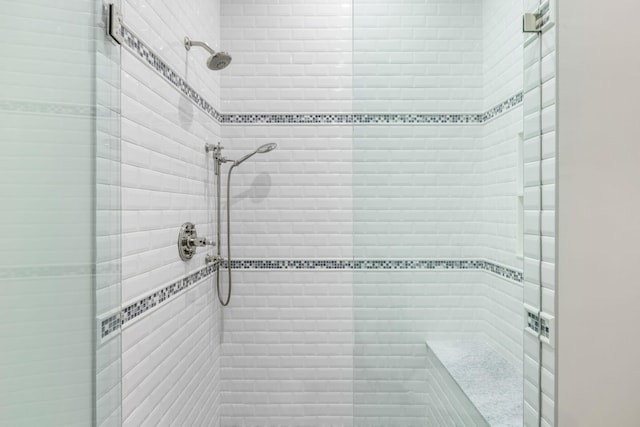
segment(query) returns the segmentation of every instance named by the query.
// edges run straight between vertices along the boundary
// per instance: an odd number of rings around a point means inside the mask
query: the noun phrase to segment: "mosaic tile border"
[[[501,103],[495,106],[486,112],[482,114],[482,123],[487,122],[507,112],[523,103],[524,99],[524,95],[523,92],[519,92]]]
[[[237,125],[279,125],[283,124],[300,125],[310,124],[319,125],[403,125],[430,124],[481,124],[484,114],[414,114],[382,113],[360,114],[353,114],[223,114],[222,124]]]
[[[543,318],[544,317],[540,317],[540,335],[548,340],[550,339],[550,327],[549,322],[548,320]]]
[[[231,265],[233,269],[242,270],[483,270],[497,275],[506,279],[521,283],[523,282],[523,273],[486,260],[367,260],[302,260],[289,259],[285,260],[233,260]],[[226,268],[227,264],[223,261],[222,268]]]
[[[399,113],[339,113],[279,114],[259,113],[225,114],[218,111],[209,103],[174,70],[155,53],[126,26],[121,26],[121,33],[125,46],[141,60],[161,75],[168,82],[192,101],[213,119],[222,125],[403,125],[482,124],[510,110],[523,102],[523,93],[520,92],[483,113],[407,114]]]
[[[121,33],[125,46],[131,50],[140,60],[148,65],[162,76],[171,84],[198,106],[214,120],[220,122],[222,121],[222,115],[208,102],[175,71],[155,53],[130,30],[125,26],[121,26]]]
[[[121,313],[117,313],[105,319],[100,322],[100,332],[101,340],[105,340],[109,336],[120,329],[122,324]]]
[[[523,273],[485,260],[434,260],[430,259],[420,260],[347,260],[282,259],[280,260],[233,260],[231,264],[232,269],[239,270],[363,270],[371,271],[420,270],[482,270],[519,283],[523,283]],[[213,274],[218,268],[217,264],[211,264],[166,286],[143,298],[127,305],[119,312],[100,320],[100,334],[102,341],[121,329],[126,324],[141,316],[152,309],[177,296],[190,287]],[[227,263],[223,261],[220,268],[227,268]]]
[[[483,261],[483,268],[484,270],[497,275],[506,279],[514,281],[519,283],[523,283],[524,279],[523,272],[518,270],[513,269],[488,261]]]
[[[462,113],[440,114],[413,114],[381,113],[361,114],[363,113],[346,114],[222,114],[221,124],[236,125],[280,125],[284,124],[301,125],[311,124],[346,125],[407,125],[430,124],[481,124],[501,115],[523,103],[523,93],[520,92],[497,105],[486,112],[475,114]]]
[[[213,274],[217,269],[217,264],[210,264],[205,267],[166,286],[139,300],[124,306],[120,312],[112,315],[100,321],[100,333],[102,341],[127,323],[132,321],[150,310],[175,297],[190,287]]]
[[[542,313],[538,313],[533,307],[529,307],[526,303],[525,305],[526,327],[530,329],[533,333],[538,334],[549,342],[551,335],[551,321],[544,317]]]

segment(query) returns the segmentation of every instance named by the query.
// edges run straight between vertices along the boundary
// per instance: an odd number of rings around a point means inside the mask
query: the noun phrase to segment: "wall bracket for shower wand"
[[[186,222],[181,226],[178,238],[178,249],[181,260],[186,261],[190,260],[196,252],[197,247],[210,246],[214,246],[215,243],[205,238],[199,237],[197,235],[196,229],[194,223]]]
[[[219,255],[207,255],[205,258],[205,262],[206,264],[215,263],[219,265],[223,260],[223,258]]]

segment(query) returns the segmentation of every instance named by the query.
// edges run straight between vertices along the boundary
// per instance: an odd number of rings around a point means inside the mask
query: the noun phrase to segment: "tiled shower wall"
[[[353,131],[353,252],[355,258],[407,259],[412,258],[476,258],[480,256],[481,237],[474,212],[479,211],[481,202],[480,171],[475,165],[480,159],[481,126],[452,123],[445,125],[375,125],[363,123],[355,125]],[[476,113],[482,111],[482,3],[474,0],[410,2],[384,2],[376,0],[355,0],[353,14],[353,109],[359,113]]]
[[[352,272],[300,271],[235,272],[234,293],[230,307],[224,311],[225,327],[222,366],[223,388],[222,426],[280,425],[313,426],[331,425],[348,426],[352,424],[353,402],[352,348],[353,340]],[[234,171],[232,196],[233,256],[245,258],[280,259],[352,259],[352,130],[350,125],[223,125],[223,142],[231,159],[266,142],[278,142],[278,150],[251,159]],[[298,2],[222,1],[223,46],[234,55],[234,69],[222,75],[223,109],[225,113],[348,113],[352,110],[351,65],[351,29],[352,9],[350,0],[306,1]]]
[[[431,0],[419,2],[406,1],[388,2],[377,0],[354,0],[353,23],[353,58],[354,112],[437,112],[441,113],[462,112],[476,113],[483,110],[482,51],[482,2],[475,0]]]
[[[517,256],[517,149],[523,111],[518,107],[486,124],[402,125],[270,124],[233,123],[222,127],[223,142],[232,158],[270,141],[280,144],[278,150],[252,159],[234,171],[232,197],[233,257],[247,259],[330,259],[485,258],[519,270],[523,267]],[[330,113],[358,112],[479,113],[522,91],[521,2],[486,2],[457,1],[389,4],[369,1],[289,2],[222,1],[223,46],[234,55],[234,68],[221,74],[224,113]],[[403,316],[395,335],[414,338],[416,351],[426,338],[485,339],[518,368],[522,363],[522,285],[484,272],[352,273],[295,271],[237,272],[231,307],[225,311],[225,335],[223,349],[223,425],[348,425],[368,414],[358,391],[353,397],[350,383],[363,360],[352,361],[353,349],[343,341],[355,334],[356,340],[390,320]],[[388,371],[382,375],[411,375],[417,357],[381,352],[378,360],[404,364],[404,370]],[[368,322],[363,311],[353,319],[353,307],[363,303],[378,314]],[[398,405],[387,413],[402,423],[403,412],[425,408]],[[397,293],[399,306],[389,302],[387,291]],[[392,388],[372,398],[394,397]],[[356,27],[352,46],[352,13]]]
[[[187,220],[196,224],[199,235],[212,237],[214,232],[210,210],[210,181],[212,177],[212,165],[205,155],[204,145],[219,140],[221,127],[129,48],[123,46],[122,51],[122,302],[125,306],[203,267],[206,251],[202,247],[190,262],[179,260],[176,244],[178,228]],[[123,326],[122,335],[122,417],[124,426],[179,424],[184,425],[218,425],[220,396],[220,308],[209,278]],[[141,0],[123,0],[122,10],[126,27],[218,110],[220,95],[220,74],[206,69],[207,53],[201,49],[185,51],[183,37],[209,42],[215,50],[220,46],[220,4],[216,1],[174,2],[149,2]]]
[[[222,2],[222,32],[224,49],[234,54],[233,70],[223,73],[222,97],[224,113],[244,113],[351,112],[351,102],[352,0],[255,1],[251,0],[226,1]]]

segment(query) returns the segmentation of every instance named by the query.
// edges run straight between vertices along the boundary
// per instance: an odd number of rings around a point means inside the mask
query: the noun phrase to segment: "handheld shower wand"
[[[227,221],[227,260],[226,260],[228,276],[228,293],[225,300],[222,299],[220,288],[220,267],[223,260],[221,253],[221,245],[217,244],[217,255],[213,257],[207,257],[207,262],[212,262],[216,261],[219,263],[216,272],[216,287],[218,298],[222,306],[227,306],[230,301],[232,289],[231,228],[230,207],[231,203],[230,192],[232,171],[238,166],[256,154],[261,154],[269,152],[277,148],[277,144],[273,143],[265,144],[259,147],[254,151],[246,155],[235,161],[227,159],[221,155],[222,148],[218,142],[217,146],[206,145],[206,152],[213,151],[213,156],[216,163],[214,172],[216,181],[216,212],[217,234],[218,242],[221,242],[220,234],[221,226],[221,167],[222,163],[233,162],[228,172],[226,195],[227,201],[226,217]]]
[[[264,144],[254,151],[244,156],[238,160],[234,162],[233,167],[238,166],[242,163],[250,158],[256,154],[261,154],[269,152],[277,148],[277,144],[273,143],[268,143],[270,144]]]

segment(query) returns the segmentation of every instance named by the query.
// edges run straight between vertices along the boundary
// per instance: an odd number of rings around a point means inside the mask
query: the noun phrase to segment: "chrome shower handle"
[[[203,237],[193,237],[195,238],[190,238],[188,244],[191,246],[198,247],[211,246],[215,246],[215,242]]]

